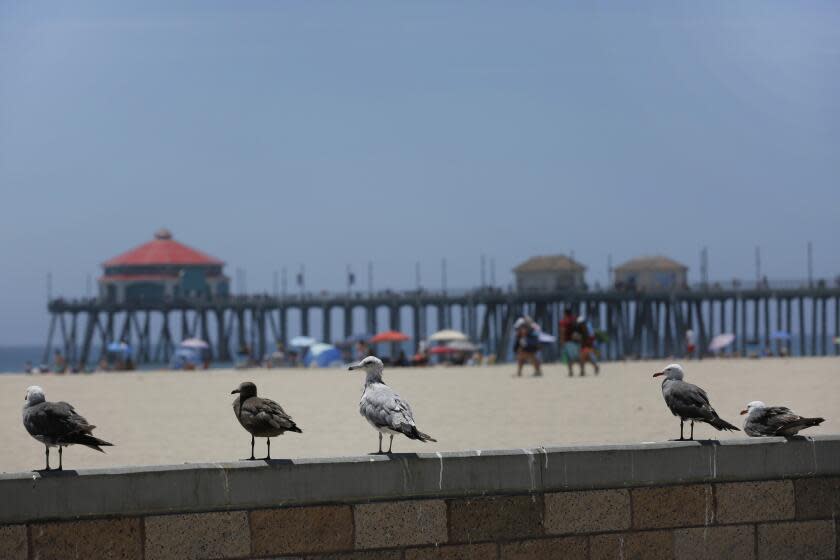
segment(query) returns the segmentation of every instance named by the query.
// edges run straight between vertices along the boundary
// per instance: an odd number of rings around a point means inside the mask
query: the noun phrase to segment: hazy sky
[[[248,289],[272,290],[272,271],[306,264],[308,288],[335,289],[343,286],[346,266],[352,264],[366,287],[366,262],[375,261],[375,287],[413,287],[415,262],[420,262],[425,287],[440,286],[440,258],[447,257],[450,287],[478,284],[481,252],[495,259],[498,284],[511,282],[510,268],[529,255],[571,252],[588,267],[587,280],[605,282],[608,253],[616,263],[639,254],[664,253],[685,262],[696,281],[700,247],[708,246],[712,279],[754,278],[754,246],[761,244],[764,270],[772,278],[802,278],[806,272],[805,243],[813,240],[817,276],[840,274],[840,5],[836,2],[275,2],[22,2],[0,1],[0,263],[0,345],[43,341],[46,330],[45,276],[52,270],[55,294],[85,295],[87,275],[97,276],[100,262],[148,239],[161,225],[172,229],[176,238],[226,260],[231,277],[238,266],[247,270]]]

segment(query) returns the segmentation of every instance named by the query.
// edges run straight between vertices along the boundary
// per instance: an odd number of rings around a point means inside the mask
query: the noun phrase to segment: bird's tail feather
[[[303,431],[296,425],[291,426],[293,427],[288,428],[288,430],[287,431],[299,433],[303,433]]]
[[[95,437],[89,434],[79,434],[67,439],[68,443],[83,445],[104,453],[100,446],[113,446],[113,444],[111,443]]]
[[[801,418],[785,425],[777,434],[781,432],[788,435],[794,434],[803,429],[810,427],[819,426],[826,419],[819,417],[813,418]]]
[[[411,439],[418,440],[424,442],[436,442],[438,441],[427,434],[420,432],[415,426],[411,426],[406,430],[404,430],[404,434]]]
[[[719,417],[720,416],[715,415],[715,417],[711,420],[707,422],[719,431],[725,430],[734,431],[739,431],[741,429],[731,424]]]

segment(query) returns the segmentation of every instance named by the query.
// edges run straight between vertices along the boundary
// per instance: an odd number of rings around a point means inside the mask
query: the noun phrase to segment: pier
[[[694,330],[701,358],[714,334],[731,333],[737,337],[729,352],[744,355],[757,348],[808,356],[839,354],[834,339],[840,335],[840,287],[755,287],[684,289],[658,293],[637,293],[616,290],[525,293],[488,288],[451,292],[415,291],[363,293],[359,292],[286,295],[227,295],[220,297],[181,297],[117,303],[103,298],[49,300],[50,323],[44,354],[45,364],[52,349],[62,350],[69,364],[83,368],[98,359],[109,343],[122,340],[133,347],[136,364],[168,363],[179,340],[197,337],[209,342],[212,360],[228,362],[244,347],[256,359],[271,353],[279,342],[286,347],[294,335],[308,335],[330,343],[358,333],[373,333],[384,330],[400,330],[412,336],[415,342],[442,328],[460,329],[500,362],[510,359],[513,323],[518,316],[529,314],[549,333],[557,334],[558,322],[566,305],[587,316],[595,328],[606,333],[608,340],[600,345],[602,359],[661,358],[686,355],[685,331]],[[773,336],[779,331],[791,334],[788,340]]]

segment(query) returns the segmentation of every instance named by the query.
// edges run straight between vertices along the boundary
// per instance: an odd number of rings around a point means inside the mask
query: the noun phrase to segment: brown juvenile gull
[[[100,446],[112,446],[113,444],[94,437],[92,433],[96,426],[89,424],[86,419],[77,413],[72,405],[65,402],[46,402],[44,390],[39,386],[31,386],[26,389],[25,398],[26,403],[23,408],[22,417],[24,426],[32,437],[45,445],[46,466],[44,470],[51,470],[49,462],[49,447],[59,447],[59,465],[58,470],[63,470],[62,456],[64,447],[76,444],[85,446],[104,453]]]
[[[684,440],[683,429],[683,424],[686,420],[691,422],[691,434],[689,439],[693,441],[693,434],[694,422],[705,422],[719,430],[741,431],[737,427],[720,418],[710,404],[707,394],[703,389],[697,386],[683,381],[684,372],[680,364],[670,364],[662,371],[653,374],[653,377],[666,376],[662,383],[662,393],[666,404],[674,415],[680,417],[680,440]]]
[[[359,407],[360,414],[379,432],[379,449],[377,454],[382,454],[382,438],[384,433],[390,435],[390,443],[387,453],[391,453],[394,435],[402,434],[409,438],[423,442],[437,442],[434,438],[418,430],[415,423],[410,405],[388,386],[382,380],[383,362],[375,356],[368,356],[358,363],[349,366],[349,370],[362,369],[366,371],[366,377],[365,384]]]
[[[789,408],[778,406],[769,407],[760,401],[753,401],[748,404],[746,409],[741,411],[741,415],[746,415],[744,422],[744,432],[751,437],[772,436],[794,436],[800,431],[806,428],[820,425],[825,419],[820,417],[808,418],[800,416],[792,412]]]
[[[267,455],[265,459],[270,460],[270,438],[278,436],[288,431],[302,433],[290,416],[285,412],[279,404],[272,400],[258,397],[256,385],[251,382],[242,382],[238,389],[233,390],[230,394],[240,394],[233,402],[233,409],[240,424],[252,435],[251,442],[251,456],[248,460],[255,460],[254,453],[255,437],[265,437],[267,441]]]

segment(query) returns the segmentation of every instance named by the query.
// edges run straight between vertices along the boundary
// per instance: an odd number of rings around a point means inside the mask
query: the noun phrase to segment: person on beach
[[[520,318],[513,324],[516,332],[514,344],[514,351],[517,357],[517,377],[521,377],[523,367],[526,362],[532,363],[535,369],[533,376],[537,377],[542,376],[541,367],[539,356],[539,333],[537,328],[532,319],[528,315]]]
[[[594,366],[595,375],[598,375],[600,368],[597,359],[597,350],[595,346],[595,334],[594,329],[585,316],[580,316],[577,320],[577,325],[576,332],[580,339],[580,360],[581,376],[585,376],[585,367],[586,363],[590,363]]]
[[[685,333],[685,343],[686,347],[687,359],[691,359],[696,349],[695,342],[695,334],[693,330],[689,329]]]
[[[564,315],[559,324],[559,329],[561,350],[561,354],[567,365],[569,378],[573,376],[573,368],[572,363],[580,361],[580,345],[575,336],[577,324],[577,319],[571,306],[564,309]],[[583,375],[583,369],[580,374]]]

